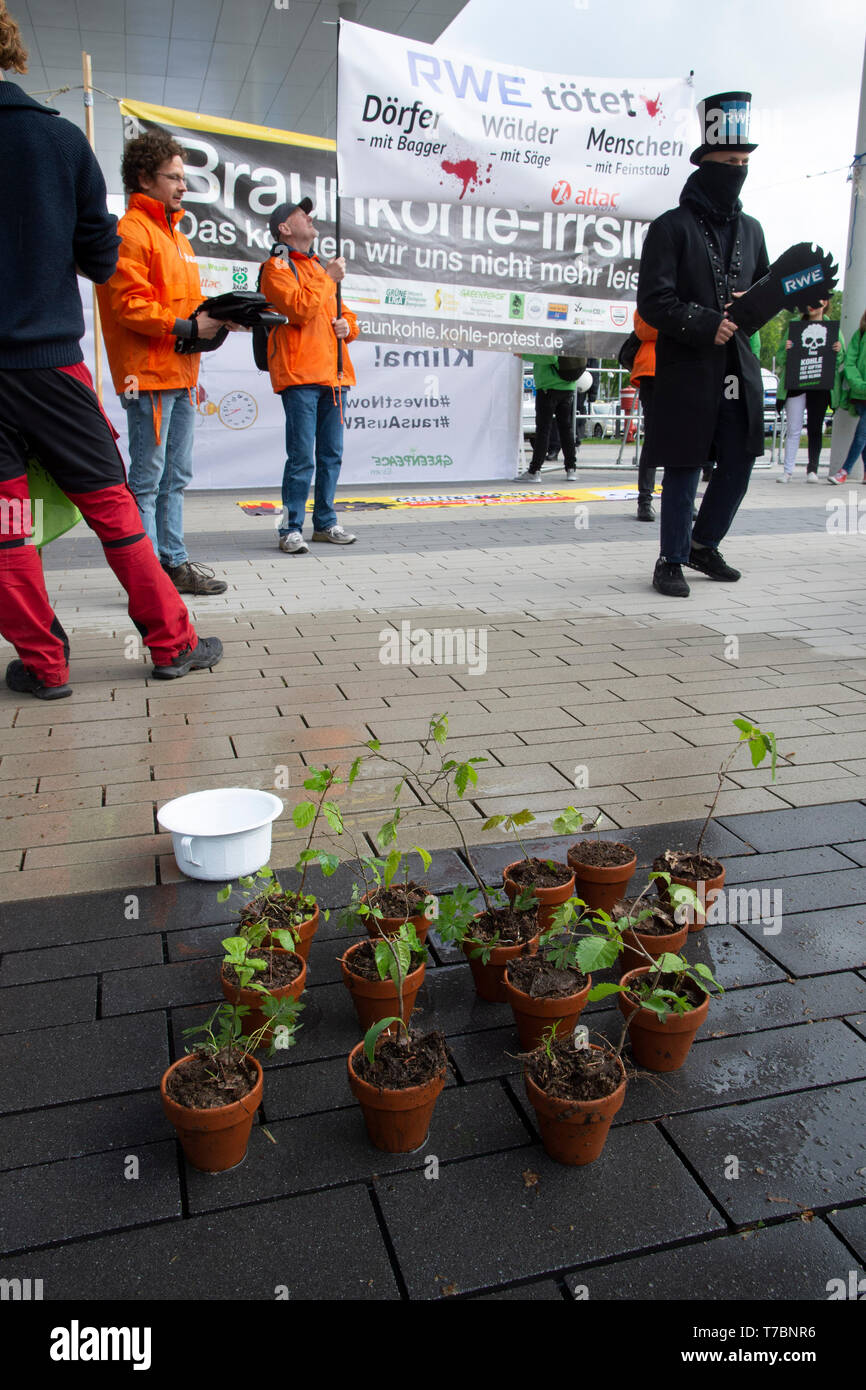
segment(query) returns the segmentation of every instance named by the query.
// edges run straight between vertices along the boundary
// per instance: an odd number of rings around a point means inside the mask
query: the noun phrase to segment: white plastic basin
[[[242,788],[224,788],[193,793],[171,801],[158,810],[157,819],[162,828],[171,832],[176,862],[182,873],[193,878],[212,881],[225,881],[252,873],[269,862],[271,851],[272,823],[285,809],[281,799],[269,792]]]

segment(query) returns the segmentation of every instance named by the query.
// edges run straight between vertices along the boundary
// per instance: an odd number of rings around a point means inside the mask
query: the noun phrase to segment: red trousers
[[[25,460],[34,455],[76,506],[102,543],[108,563],[128,596],[128,613],[158,666],[198,641],[185,605],[162,567],[144,531],[137,504],[126,483],[125,472],[110,423],[103,414],[86,368],[80,364],[67,368],[9,369],[0,371],[0,634],[14,646],[25,666],[46,685],[64,685],[68,676],[69,643],[48,599],[39,551],[27,541],[28,495]]]

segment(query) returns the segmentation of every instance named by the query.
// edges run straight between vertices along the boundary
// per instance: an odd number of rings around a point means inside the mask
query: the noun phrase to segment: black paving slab
[[[724,1229],[724,1221],[660,1134],[651,1125],[612,1131],[600,1161],[574,1171],[548,1160],[539,1143],[516,1151],[443,1167],[436,1182],[414,1173],[377,1180],[376,1191],[411,1299],[439,1298],[443,1282],[464,1294],[517,1279],[569,1269],[588,1259],[597,1259]]]
[[[866,835],[866,806],[861,802],[843,802],[825,805],[722,817],[719,824],[742,839],[760,853],[805,848],[817,845],[841,846],[847,841],[862,841]]]
[[[757,988],[730,991],[714,999],[712,1005],[712,1023],[706,1036],[738,1035],[816,1020],[844,1017],[866,1007],[866,983],[852,971],[798,981],[795,985],[785,982]]]
[[[561,1302],[566,1296],[563,1288],[558,1284],[552,1281],[539,1281],[487,1294],[473,1296],[472,1301],[554,1301]]]
[[[851,1202],[866,1197],[866,1130],[862,1121],[866,1108],[866,1082],[857,1082],[710,1111],[694,1116],[683,1116],[665,1121],[663,1126],[736,1225],[777,1218],[805,1209],[830,1208],[840,1202]],[[738,1179],[724,1178],[729,1155],[738,1159]]]
[[[0,1119],[0,1167],[7,1168],[51,1162],[118,1148],[128,1148],[175,1136],[174,1130],[164,1116],[158,1090],[154,1090],[20,1113]]]
[[[43,1244],[181,1215],[181,1199],[175,1141],[139,1146],[133,1154],[107,1153],[0,1174],[0,1249],[6,1253]]]
[[[52,980],[160,963],[163,957],[161,936],[155,934],[132,937],[85,942],[69,946],[60,946],[42,949],[7,951],[0,962],[0,986],[14,985],[45,980]]]
[[[839,1211],[831,1212],[827,1219],[831,1227],[838,1232],[851,1250],[855,1251],[862,1265],[866,1268],[866,1203]],[[859,1289],[859,1297],[866,1295],[866,1285]]]
[[[22,1036],[11,1035],[0,1039],[0,1113],[151,1088],[169,1065],[165,1017],[160,1012],[42,1030]]]
[[[14,1033],[73,1023],[92,1021],[96,1018],[97,984],[95,976],[55,980],[0,989],[0,1033]]]
[[[103,979],[102,1000],[102,1016],[127,1015],[156,1009],[193,1003],[219,1002],[222,998],[219,976],[219,963],[211,958],[180,963],[171,963],[112,972]]]
[[[839,1275],[850,1255],[819,1218],[807,1223],[797,1219],[743,1234],[729,1235],[595,1268],[586,1268],[568,1276],[566,1282],[575,1299],[585,1300],[717,1301],[755,1300],[781,1303],[827,1299],[827,1281]]]
[[[763,882],[807,874],[830,872],[851,867],[851,846],[845,845],[843,851],[827,846],[790,850],[761,854],[759,862],[753,856],[725,857],[724,861],[726,885],[739,884],[753,885],[758,871]],[[866,864],[866,858],[854,862]]]
[[[122,1233],[39,1253],[39,1277],[43,1278],[45,1300],[96,1300],[115,1299],[272,1301],[284,1287],[291,1301],[391,1300],[399,1294],[369,1193],[362,1185],[350,1188],[288,1199]],[[0,1260],[0,1277],[24,1277],[34,1268],[32,1255]]]
[[[783,914],[780,932],[774,936],[766,936],[761,925],[743,923],[740,929],[774,958],[792,976],[810,975],[823,971],[828,973],[860,967],[866,963],[866,905],[840,907],[814,912]]]

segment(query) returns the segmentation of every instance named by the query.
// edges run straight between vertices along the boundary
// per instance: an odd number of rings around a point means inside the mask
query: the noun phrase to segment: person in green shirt
[[[839,472],[828,479],[830,483],[839,485],[847,481],[852,468],[866,445],[866,312],[864,312],[857,331],[853,335],[845,356],[843,385],[840,406],[859,417],[847,456]]]
[[[573,480],[576,476],[576,449],[574,421],[576,381],[566,381],[557,373],[557,356],[523,354],[523,359],[532,363],[536,402],[536,425],[533,452],[527,476],[537,480],[540,476],[542,465],[547,457],[552,419],[556,420],[564,458],[566,479]]]

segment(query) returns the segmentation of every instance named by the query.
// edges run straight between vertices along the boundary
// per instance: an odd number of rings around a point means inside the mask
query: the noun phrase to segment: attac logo
[[[568,203],[571,199],[572,191],[570,184],[567,181],[559,180],[554,185],[551,192],[551,201],[556,205],[560,205]]]
[[[611,305],[609,309],[611,320],[615,327],[622,327],[626,325],[629,315],[629,311],[627,305]]]
[[[547,316],[547,320],[566,321],[568,314],[568,303],[551,303],[548,305]]]
[[[821,265],[816,265],[782,278],[782,289],[786,295],[795,293],[812,285],[822,283],[824,279],[823,271]]]

